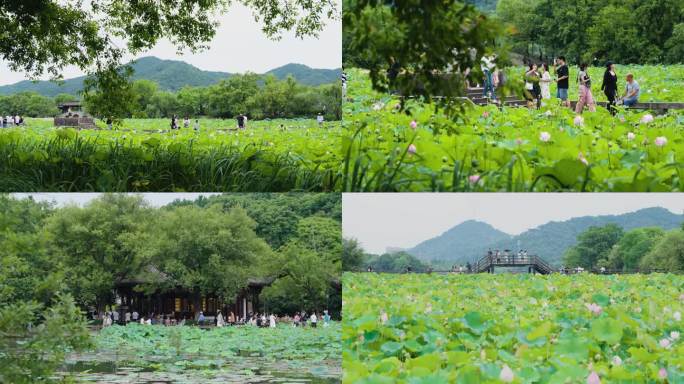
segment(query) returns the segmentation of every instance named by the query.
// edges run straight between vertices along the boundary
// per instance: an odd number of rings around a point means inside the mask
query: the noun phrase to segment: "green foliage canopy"
[[[374,89],[382,91],[395,91],[404,96],[428,96],[444,96],[440,104],[455,113],[455,98],[463,94],[465,87],[465,71],[468,67],[481,76],[480,61],[484,55],[493,53],[495,42],[501,31],[497,25],[470,5],[458,1],[430,0],[396,2],[373,0],[345,0],[343,4],[344,44],[345,64],[368,69]],[[390,68],[397,76],[387,75]]]
[[[510,27],[506,38],[514,51],[528,58],[550,61],[556,56],[563,55],[576,64],[583,62],[603,65],[608,60],[624,64],[637,63],[643,64],[678,63],[684,62],[681,45],[684,22],[684,3],[678,0],[601,1],[597,0],[499,0],[496,9],[496,18]]]

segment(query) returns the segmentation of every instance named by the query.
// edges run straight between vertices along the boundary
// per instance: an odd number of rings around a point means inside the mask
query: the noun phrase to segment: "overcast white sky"
[[[319,38],[309,37],[300,40],[291,33],[284,34],[279,41],[270,40],[262,33],[260,25],[255,22],[251,10],[235,2],[230,8],[228,13],[220,17],[219,21],[221,25],[208,50],[194,55],[189,53],[181,56],[177,55],[175,47],[169,41],[163,41],[151,50],[136,57],[155,56],[162,59],[181,60],[205,70],[241,73],[248,71],[262,73],[289,63],[305,64],[313,68],[324,68],[331,69],[341,67],[342,54],[341,45],[342,28],[340,20],[327,20],[325,29],[320,33]],[[26,79],[26,74],[9,71],[7,63],[0,59],[0,85],[12,84]],[[67,68],[63,75],[66,80],[84,74],[76,68]],[[341,8],[340,0],[337,8]],[[127,57],[128,61],[135,57]]]
[[[11,195],[17,198],[25,198],[31,195],[37,201],[44,201],[55,202],[61,206],[68,204],[74,204],[83,205],[101,195],[100,193],[15,193]],[[217,193],[143,193],[144,199],[152,205],[157,207],[166,205],[178,199],[183,200],[196,200],[200,195],[209,196]]]
[[[684,210],[684,194],[675,193],[613,194],[548,194],[544,193],[528,194],[509,193],[493,194],[488,193],[470,194],[395,193],[374,194],[345,193],[343,197],[343,233],[346,238],[355,238],[360,241],[366,251],[373,253],[384,253],[387,247],[409,248],[423,241],[439,235],[456,225],[467,220],[476,220],[486,222],[500,230],[515,235],[551,221],[560,221],[581,216],[618,214],[630,212],[643,208],[662,207],[680,215]]]

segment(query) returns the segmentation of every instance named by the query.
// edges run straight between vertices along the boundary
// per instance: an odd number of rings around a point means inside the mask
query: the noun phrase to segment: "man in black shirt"
[[[570,103],[568,99],[569,79],[569,69],[563,56],[561,56],[556,60],[557,66],[556,70],[557,80],[557,96],[561,101],[563,106],[570,107]]]
[[[243,114],[239,114],[237,117],[238,127],[240,129],[244,129],[245,127],[245,118]]]

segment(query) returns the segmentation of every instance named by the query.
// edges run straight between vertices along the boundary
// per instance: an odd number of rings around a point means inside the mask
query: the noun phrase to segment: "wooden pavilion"
[[[264,287],[271,285],[275,278],[250,278],[247,285],[233,300],[222,299],[214,294],[203,295],[179,287],[167,289],[161,289],[152,293],[142,291],[137,288],[155,282],[164,282],[168,278],[155,268],[149,268],[145,273],[133,278],[123,280],[116,284],[115,291],[117,306],[117,310],[121,313],[137,311],[141,316],[159,315],[172,315],[176,320],[187,319],[193,319],[200,310],[208,317],[216,316],[219,310],[226,316],[231,312],[240,318],[245,317],[256,310],[259,306],[259,296]]]
[[[62,113],[54,118],[54,125],[57,127],[75,127],[81,129],[95,128],[94,118],[85,112],[80,101],[72,101],[70,102],[64,102],[58,106],[58,107]]]

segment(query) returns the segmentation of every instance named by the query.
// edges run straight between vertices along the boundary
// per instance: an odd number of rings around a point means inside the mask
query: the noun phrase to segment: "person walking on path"
[[[606,68],[601,88],[606,96],[608,101],[607,108],[611,115],[615,115],[617,111],[615,107],[616,103],[617,91],[618,88],[617,83],[617,75],[615,70],[615,66],[612,62],[608,62]]]
[[[577,80],[579,84],[579,99],[576,108],[575,112],[581,115],[586,105],[591,112],[595,112],[595,104],[591,90],[592,82],[587,70],[588,65],[584,63],[580,65],[580,71]]]
[[[557,65],[556,72],[557,80],[556,78],[557,86],[557,96],[561,101],[561,105],[562,105],[568,108],[570,107],[570,103],[568,98],[569,80],[569,69],[566,63],[564,56],[559,56],[556,61]]]

